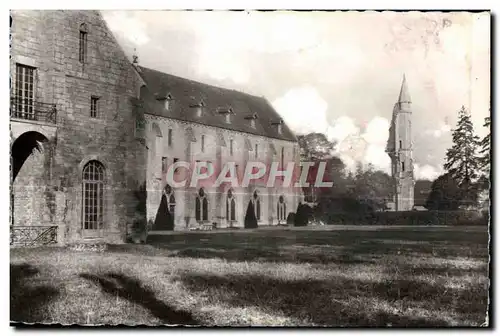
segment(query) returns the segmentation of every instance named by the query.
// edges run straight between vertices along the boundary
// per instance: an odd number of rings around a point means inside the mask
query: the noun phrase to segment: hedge
[[[444,225],[448,226],[469,225],[488,225],[489,221],[489,216],[487,212],[482,215],[474,211],[469,211],[462,210],[458,211],[414,211],[392,212],[355,213],[331,213],[320,216],[320,219],[329,224],[334,225],[415,225]]]

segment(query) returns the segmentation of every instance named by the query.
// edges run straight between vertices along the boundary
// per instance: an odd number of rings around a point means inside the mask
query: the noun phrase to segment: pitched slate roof
[[[286,124],[282,124],[282,132],[278,134],[278,126],[271,124],[278,122],[281,118],[265,98],[251,95],[241,92],[217,87],[153,70],[139,65],[138,70],[146,85],[141,91],[141,97],[145,109],[145,113],[158,116],[186,121],[248,133],[282,140],[297,141],[296,137]],[[232,108],[231,122],[227,123],[224,115],[218,112],[222,109],[226,109]],[[204,104],[202,117],[197,116],[195,106],[202,102]],[[251,127],[250,120],[244,119],[256,113],[255,128]],[[161,99],[171,95],[168,111]]]

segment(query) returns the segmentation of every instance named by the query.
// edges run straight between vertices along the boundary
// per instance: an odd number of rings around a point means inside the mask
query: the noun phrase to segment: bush
[[[258,227],[257,220],[254,209],[253,202],[250,201],[248,205],[245,217],[244,223],[244,227],[247,228],[256,228]]]
[[[294,226],[307,226],[311,218],[313,213],[313,209],[309,206],[304,204],[299,204],[294,220]]]

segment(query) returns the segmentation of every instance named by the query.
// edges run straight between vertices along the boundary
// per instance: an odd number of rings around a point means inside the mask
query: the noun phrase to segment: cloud
[[[242,13],[220,12],[212,12],[208,13],[198,12],[191,15],[187,21],[196,29],[200,44],[197,51],[198,61],[196,68],[199,73],[219,81],[228,79],[238,84],[247,83],[251,77],[249,66],[253,58],[266,54],[287,53],[307,48],[318,43],[314,25],[310,17],[286,12],[277,12],[272,14],[255,12]]]
[[[431,135],[437,138],[439,138],[448,133],[451,131],[451,126],[446,124],[443,124],[440,128],[432,130],[427,130],[426,129],[425,134]]]
[[[414,164],[414,173],[415,179],[431,180],[432,181],[444,173],[444,170],[441,168],[433,166],[428,164],[421,166],[418,164]]]
[[[339,143],[343,141],[350,136],[359,135],[360,130],[358,126],[355,124],[355,120],[353,118],[346,116],[342,116],[334,120],[333,125],[327,127],[327,131],[326,135],[329,140]]]
[[[354,119],[344,116],[335,120],[334,124],[328,130],[328,137],[329,139],[338,141],[337,151],[343,161],[347,161],[351,163],[346,165],[350,170],[355,169],[357,162],[366,165],[371,164],[378,169],[390,174],[390,159],[385,151],[389,130],[389,121],[385,118],[379,116],[375,117],[368,123],[363,131],[356,125]]]
[[[150,40],[146,30],[146,25],[140,20],[134,17],[129,15],[126,11],[104,11],[103,14],[104,17],[111,30],[117,33],[128,42],[133,44],[135,46],[141,46],[147,44]]]
[[[315,132],[327,133],[328,126],[326,119],[326,111],[328,106],[326,102],[318,93],[315,88],[308,86],[303,86],[291,89],[281,97],[273,101],[272,105],[281,116],[290,128],[297,134],[305,134]]]

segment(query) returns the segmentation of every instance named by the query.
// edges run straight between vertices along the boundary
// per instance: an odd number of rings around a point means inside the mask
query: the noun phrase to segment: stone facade
[[[16,165],[22,152],[30,151],[37,142],[41,147],[26,158],[13,182],[12,225],[20,226],[56,225],[59,229],[58,241],[63,244],[88,238],[117,242],[124,241],[128,225],[132,225],[135,216],[134,211],[137,202],[133,192],[144,179],[144,162],[143,145],[134,138],[135,115],[132,100],[138,96],[141,79],[122,51],[99,13],[92,11],[11,11],[11,95],[17,99],[11,106],[11,130],[12,166]],[[82,228],[83,209],[82,172],[85,165],[93,159],[104,165],[105,173],[103,184],[103,225],[89,235]],[[15,107],[25,101],[19,92],[19,65],[33,69],[33,115],[29,118],[22,114],[15,114],[26,107]],[[80,35],[85,28],[86,42],[84,61],[80,60]],[[43,116],[49,105],[56,108],[56,118],[48,122]],[[99,98],[96,117],[91,117],[91,100],[93,96]]]
[[[398,101],[394,107],[387,148],[387,152],[391,159],[392,176],[394,180],[395,197],[394,202],[391,206],[391,210],[400,211],[408,211],[413,209],[414,203],[414,190],[415,186],[413,158],[412,159],[413,145],[411,127],[411,101],[405,77],[404,76]]]
[[[298,162],[298,151],[295,137],[287,130],[282,136],[270,137],[276,121],[266,119],[269,115],[269,106],[254,99],[251,112],[262,117],[258,122],[265,131],[247,132],[244,127],[225,127],[158,114],[151,106],[160,102],[142,94],[148,91],[158,93],[154,84],[145,81],[144,71],[130,63],[98,11],[11,11],[11,123],[11,164],[13,168],[11,208],[11,225],[18,227],[57,226],[59,244],[86,241],[124,242],[135,223],[154,221],[166,186],[161,164],[171,164],[174,158],[187,161],[206,160],[220,164],[231,158],[242,168],[254,153],[246,144],[251,143],[252,149],[258,144],[260,157],[269,159],[284,147],[284,160]],[[230,224],[226,219],[225,197],[228,190],[206,188],[210,213],[205,222],[216,222],[222,226],[233,225],[242,226],[247,204],[255,189],[259,190],[262,204],[261,224],[277,224],[278,197],[283,195],[287,203],[287,213],[296,209],[300,197],[300,191],[275,188],[271,190],[257,184],[245,190],[234,190],[236,205],[236,220]],[[195,215],[197,190],[175,189],[175,220],[172,229],[184,229],[200,224]],[[237,103],[232,107],[240,119],[244,113],[246,122],[251,123],[247,113]],[[215,101],[208,97],[206,102],[226,106],[224,99]],[[233,139],[233,155],[228,156],[228,142]],[[204,135],[205,151],[199,151],[201,136]],[[180,102],[177,107],[188,111],[192,107]],[[173,140],[169,146],[168,129],[172,129]],[[94,223],[86,228],[87,221]]]
[[[287,213],[294,212],[302,198],[299,188],[285,188],[276,183],[274,188],[267,187],[266,181],[251,181],[247,187],[240,187],[245,165],[250,161],[263,162],[269,169],[269,163],[280,160],[279,155],[273,153],[275,149],[278,154],[283,147],[285,165],[292,161],[298,165],[298,144],[293,142],[257,136],[240,132],[170,119],[146,114],[147,145],[148,149],[147,182],[148,197],[147,202],[147,216],[151,229],[159,210],[164,189],[167,184],[166,169],[176,160],[192,163],[198,161],[206,161],[214,163],[217,177],[217,168],[229,162],[234,162],[238,168],[237,172],[240,182],[238,187],[222,186],[218,188],[212,186],[213,179],[200,183],[199,187],[190,187],[188,182],[185,187],[172,188],[175,199],[174,222],[173,230],[184,230],[196,227],[203,223],[216,223],[218,227],[243,227],[248,204],[253,198],[254,192],[257,191],[261,204],[261,211],[259,225],[273,225],[286,223]],[[200,188],[204,189],[208,199],[208,219],[196,221],[196,200]],[[235,212],[234,221],[228,220],[227,199],[230,188],[235,200]],[[278,204],[280,195],[285,201],[285,215],[278,218]],[[168,135],[169,129],[174,134],[171,145],[168,144]],[[190,129],[196,141],[191,141],[185,129]],[[205,149],[201,150],[201,135],[205,137]],[[229,145],[232,140],[233,146],[233,155],[231,155]],[[256,158],[255,149],[256,143],[258,153]],[[248,141],[251,145],[252,151],[247,146]]]
[[[137,67],[146,85],[141,90],[139,101],[145,118],[144,136],[148,152],[147,175],[147,217],[151,230],[184,230],[215,223],[216,227],[244,227],[244,219],[249,202],[255,203],[254,195],[259,197],[258,225],[285,224],[288,213],[295,211],[302,196],[301,188],[284,187],[277,181],[274,187],[267,187],[267,179],[251,181],[248,186],[242,187],[242,179],[248,162],[261,162],[269,170],[273,161],[283,168],[293,161],[298,168],[299,154],[297,139],[264,98],[196,82],[142,67]],[[214,168],[214,178],[201,181],[197,186],[176,187],[168,184],[166,173],[175,160],[186,162],[190,165],[190,171],[184,170],[189,175],[197,161],[210,163]],[[237,166],[238,186],[223,185],[217,188],[214,183],[221,169],[229,164]],[[165,226],[157,223],[167,207],[171,215],[170,224]],[[201,187],[207,203],[206,215],[200,214],[203,200],[199,196]]]

